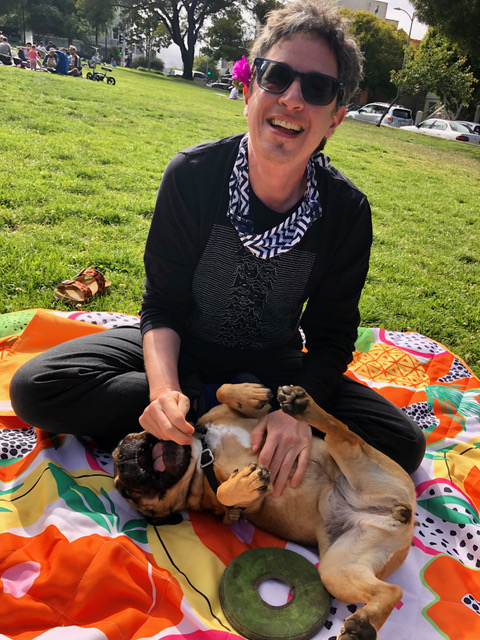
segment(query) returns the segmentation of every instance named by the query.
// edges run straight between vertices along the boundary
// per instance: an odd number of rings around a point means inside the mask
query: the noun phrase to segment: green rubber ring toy
[[[251,640],[306,640],[316,633],[326,621],[330,608],[330,596],[320,579],[317,569],[303,556],[286,549],[275,547],[249,549],[236,557],[227,567],[222,577],[219,592],[220,602],[226,618],[235,630]],[[258,588],[265,579],[275,579],[287,584],[290,588],[291,599],[285,604],[278,606],[270,605],[261,598],[258,592]]]

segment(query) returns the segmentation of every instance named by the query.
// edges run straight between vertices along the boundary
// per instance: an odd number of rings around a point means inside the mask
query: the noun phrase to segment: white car
[[[470,129],[471,133],[478,134],[480,134],[480,123],[478,123],[467,121],[455,121],[461,124],[465,125]]]
[[[477,146],[480,145],[480,135],[471,133],[471,131],[467,125],[456,121],[452,121],[436,118],[431,118],[422,122],[417,126],[407,126],[401,130],[421,133],[446,139],[469,143]]]
[[[366,121],[372,122],[376,124],[379,122],[382,115],[386,114],[382,122],[382,125],[397,127],[402,127],[414,124],[411,110],[399,105],[393,105],[391,106],[387,103],[378,102],[368,104],[356,110],[347,111],[346,117]]]

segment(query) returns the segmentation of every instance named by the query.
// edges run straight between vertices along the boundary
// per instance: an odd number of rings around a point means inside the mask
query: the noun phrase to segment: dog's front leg
[[[217,499],[224,507],[236,507],[251,511],[255,511],[259,509],[270,487],[270,474],[267,468],[252,462],[241,470],[236,470],[231,474],[229,478],[220,485],[217,491]]]
[[[232,410],[244,416],[258,419],[260,417],[267,414],[270,408],[270,402],[273,396],[271,391],[262,385],[257,383],[239,383],[233,384],[225,383],[217,391],[216,395],[219,402],[226,405]]]

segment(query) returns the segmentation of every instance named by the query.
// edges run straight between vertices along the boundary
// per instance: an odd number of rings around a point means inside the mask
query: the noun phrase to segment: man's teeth
[[[290,122],[283,121],[278,119],[272,119],[271,122],[272,125],[281,127],[295,131],[300,132],[302,128],[298,125]]]

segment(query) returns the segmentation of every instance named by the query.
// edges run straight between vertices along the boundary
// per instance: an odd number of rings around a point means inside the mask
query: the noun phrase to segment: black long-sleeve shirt
[[[228,184],[242,135],[210,142],[180,152],[168,165],[161,182],[145,252],[146,279],[141,318],[142,333],[158,327],[170,327],[180,335],[183,345],[198,341],[229,360],[230,366],[237,358],[243,362],[247,353],[254,360],[287,346],[301,349],[299,324],[305,334],[308,353],[304,356],[302,368],[289,383],[300,384],[320,403],[328,397],[351,360],[359,322],[358,304],[367,272],[372,237],[370,208],[366,197],[342,174],[329,164],[316,170],[316,175],[323,214],[309,229],[295,247],[268,260],[257,257],[244,247],[227,216],[229,197]],[[275,226],[290,215],[291,211],[280,214],[269,209],[250,193],[250,216],[257,234]]]

